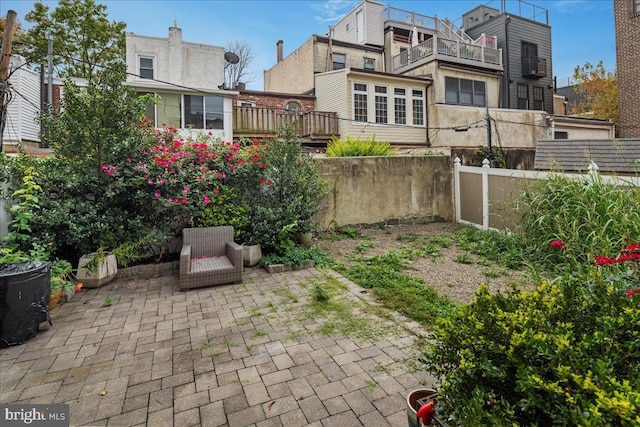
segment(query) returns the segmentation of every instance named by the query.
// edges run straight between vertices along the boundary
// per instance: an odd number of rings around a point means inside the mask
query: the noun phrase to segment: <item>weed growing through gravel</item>
[[[399,312],[427,326],[432,324],[436,318],[448,315],[456,305],[447,298],[425,284],[423,280],[402,272],[417,255],[415,251],[405,250],[390,250],[388,253],[362,260],[351,267],[337,266],[336,269],[343,275],[364,288],[370,289],[375,297],[388,308]]]

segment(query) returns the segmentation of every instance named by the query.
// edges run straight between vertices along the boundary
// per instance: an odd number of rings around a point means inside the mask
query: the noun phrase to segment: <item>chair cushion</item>
[[[210,271],[230,269],[234,269],[234,267],[226,256],[220,256],[218,257],[202,257],[196,258],[191,260],[191,266],[190,273],[198,273]]]

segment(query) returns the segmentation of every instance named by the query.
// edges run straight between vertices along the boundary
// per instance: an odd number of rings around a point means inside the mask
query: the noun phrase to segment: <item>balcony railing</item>
[[[526,57],[522,57],[522,74],[524,77],[535,78],[542,78],[546,76],[546,59],[543,59],[536,56],[530,56]]]
[[[392,58],[392,68],[393,72],[419,61],[427,62],[431,60],[438,59],[451,60],[469,63],[474,62],[487,65],[493,69],[502,67],[502,55],[500,49],[490,48],[434,36]]]
[[[273,136],[285,124],[296,126],[298,135],[303,138],[320,139],[328,139],[333,135],[339,136],[337,114],[334,112],[324,112],[314,111],[303,113],[289,113],[279,110],[271,108],[255,107],[234,107],[234,121],[233,128],[234,135],[243,136],[253,135],[268,136]]]

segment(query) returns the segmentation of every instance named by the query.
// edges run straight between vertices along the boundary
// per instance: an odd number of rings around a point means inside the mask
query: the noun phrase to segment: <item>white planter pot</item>
[[[254,266],[258,264],[262,258],[261,246],[258,244],[253,244],[251,245],[247,244],[243,244],[243,265],[246,267],[250,267]]]
[[[115,255],[107,255],[97,266],[90,268],[85,265],[92,259],[92,254],[87,255],[83,255],[79,260],[78,269],[76,276],[79,282],[82,282],[84,288],[98,288],[111,282],[115,277],[117,273],[117,259]]]

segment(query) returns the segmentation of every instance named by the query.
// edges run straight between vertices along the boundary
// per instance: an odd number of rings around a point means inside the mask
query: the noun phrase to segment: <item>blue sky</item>
[[[110,20],[127,22],[127,31],[142,35],[168,37],[168,28],[176,22],[182,30],[184,41],[224,46],[229,42],[238,41],[245,42],[251,46],[255,58],[252,65],[256,80],[247,84],[248,89],[263,90],[262,73],[276,63],[276,41],[283,39],[285,56],[300,46],[313,34],[325,34],[329,26],[360,2],[348,0],[264,0],[242,1],[196,0],[95,0],[106,5]],[[615,69],[615,42],[613,8],[613,0],[528,0],[533,4],[549,10],[549,23],[552,27],[553,75],[558,77],[558,86],[573,74],[574,68],[587,62],[597,64],[601,59],[607,71]],[[406,0],[402,1],[382,1],[386,5],[426,15],[452,19],[460,27],[462,14],[481,4],[485,4],[500,9],[500,0],[459,0]],[[0,0],[0,16],[5,16],[8,10],[15,10],[23,26],[29,27],[23,16],[33,8],[34,0]],[[519,4],[513,0],[507,0],[509,11],[517,10]],[[42,0],[53,9],[58,2]]]

